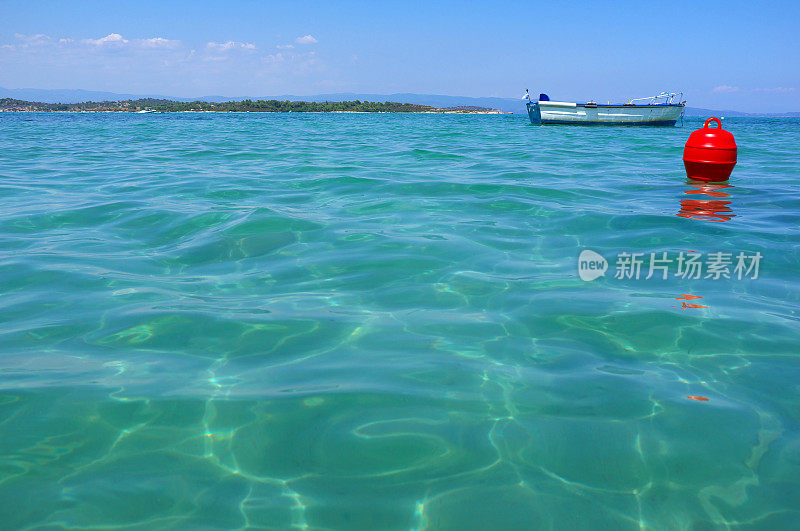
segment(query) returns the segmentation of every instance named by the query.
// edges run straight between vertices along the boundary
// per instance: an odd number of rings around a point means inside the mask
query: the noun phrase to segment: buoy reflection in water
[[[716,199],[704,199],[686,198],[681,200],[681,208],[677,215],[681,217],[719,222],[729,221],[736,216],[730,206],[732,201]],[[683,192],[693,196],[704,196],[712,198],[728,198],[732,195],[722,190],[734,187],[728,184],[715,184],[687,179],[688,189]]]

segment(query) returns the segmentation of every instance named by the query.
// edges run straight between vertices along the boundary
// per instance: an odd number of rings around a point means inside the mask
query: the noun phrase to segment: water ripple
[[[727,188],[687,183],[680,161],[684,141],[700,121],[689,119],[685,128],[533,128],[522,116],[261,114],[192,115],[0,114],[0,376],[0,514],[8,528],[455,528],[791,528],[798,517],[800,464],[797,351],[800,246],[797,154],[800,119],[725,119],[740,146],[739,163]],[[613,279],[613,257],[621,252],[760,252],[764,258],[758,279]],[[586,284],[577,277],[577,255],[587,247],[612,260],[607,277]]]

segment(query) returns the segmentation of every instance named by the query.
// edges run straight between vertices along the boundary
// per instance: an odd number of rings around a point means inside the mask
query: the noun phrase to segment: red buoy
[[[733,135],[728,131],[722,129],[721,121],[715,116],[705,121],[704,127],[692,132],[685,145],[683,159],[687,175],[691,179],[706,181],[727,181],[737,161],[737,147]],[[709,122],[716,121],[717,128],[709,128]]]

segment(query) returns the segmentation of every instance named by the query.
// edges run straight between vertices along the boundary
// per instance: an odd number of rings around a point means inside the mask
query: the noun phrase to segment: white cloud
[[[274,63],[279,63],[284,61],[285,59],[284,55],[282,53],[279,53],[275,54],[270,54],[264,57],[263,57],[262,61],[269,64]]]
[[[716,87],[710,92],[717,93],[724,93],[737,92],[740,90],[738,86],[721,85]]]
[[[797,91],[795,87],[785,87],[781,86],[768,88],[750,88],[742,89],[737,86],[722,85],[714,88],[711,92],[716,93],[734,93],[738,92],[749,93],[789,93]]]
[[[223,43],[212,42],[208,42],[206,46],[208,49],[222,51],[237,49],[251,50],[255,50],[256,46],[252,43],[248,43],[233,41],[228,41]]]
[[[313,44],[318,43],[318,40],[311,35],[309,33],[308,35],[302,36],[295,39],[295,43],[302,44]]]
[[[18,33],[15,33],[14,37],[18,40],[27,43],[33,44],[46,42],[50,40],[50,37],[44,34],[27,35]]]
[[[143,38],[129,40],[116,33],[111,33],[104,37],[95,39],[89,38],[78,39],[68,38],[52,38],[43,34],[29,35],[15,34],[16,44],[0,44],[3,49],[32,53],[38,50],[47,50],[47,53],[56,53],[60,51],[74,51],[86,46],[99,49],[108,48],[119,49],[126,48],[130,49],[134,48],[160,50],[176,50],[181,48],[181,41],[169,39],[162,37]]]
[[[780,86],[773,88],[757,88],[753,90],[757,92],[780,93],[787,93],[796,91],[795,87],[784,87]]]
[[[88,80],[93,84],[106,80],[107,84],[122,83],[130,85],[126,92],[147,84],[147,79],[172,78],[176,86],[194,79],[203,84],[216,79],[219,86],[261,83],[274,84],[281,80],[311,78],[325,68],[313,52],[314,46],[301,46],[290,40],[272,44],[270,50],[262,50],[253,43],[244,41],[209,41],[196,48],[166,35],[135,35],[126,37],[117,33],[110,33],[103,37],[90,38],[85,35],[16,35],[4,42],[0,38],[0,71],[7,65],[41,81],[59,75],[64,79]],[[309,35],[298,39],[308,45],[317,40]]]
[[[125,39],[119,34],[112,33],[108,35],[99,39],[84,39],[83,42],[88,44],[92,44],[97,46],[112,45],[121,45],[125,44],[129,41]]]
[[[44,47],[51,44],[52,40],[48,35],[42,34],[27,35],[25,34],[15,33],[14,36],[17,42],[18,41],[16,45],[7,44],[3,45],[3,49],[14,50],[30,50],[36,47]]]
[[[139,45],[145,48],[170,48],[170,49],[179,47],[181,43],[179,40],[172,40],[160,37],[155,37],[147,39],[140,39],[136,41]]]

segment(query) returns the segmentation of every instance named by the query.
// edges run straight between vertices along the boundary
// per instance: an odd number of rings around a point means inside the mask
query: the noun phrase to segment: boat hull
[[[684,110],[684,104],[623,105],[592,105],[561,102],[540,101],[535,103],[528,103],[527,107],[531,123],[547,125],[601,125],[674,126]]]

